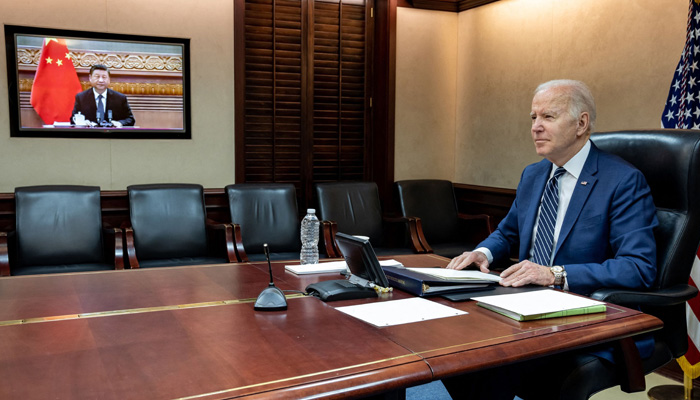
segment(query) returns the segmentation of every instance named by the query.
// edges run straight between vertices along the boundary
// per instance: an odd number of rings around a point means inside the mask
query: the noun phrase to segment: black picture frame
[[[73,138],[144,139],[191,139],[190,39],[184,38],[147,36],[10,25],[4,25],[5,38],[9,108],[10,137]],[[124,93],[127,97],[136,121],[134,126],[118,128],[114,127],[80,127],[70,124],[46,124],[36,112],[30,102],[33,79],[41,54],[41,46],[37,47],[36,42],[43,45],[45,38],[59,38],[72,45],[68,48],[83,90],[90,88],[88,77],[90,67],[94,64],[103,64],[110,68],[111,88]]]

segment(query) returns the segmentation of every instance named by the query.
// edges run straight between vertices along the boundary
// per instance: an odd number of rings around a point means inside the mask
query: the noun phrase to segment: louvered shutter
[[[245,182],[289,182],[298,184],[301,180],[301,141],[303,136],[301,124],[302,93],[301,80],[301,42],[302,38],[301,23],[301,2],[291,0],[247,0],[245,19],[245,119],[244,126]]]
[[[365,80],[365,4],[360,1],[316,1],[314,13],[314,59],[313,178],[315,182],[346,180],[362,180],[365,176]]]
[[[237,140],[238,150],[237,168],[244,168],[243,173],[237,172],[238,181],[253,182],[287,182],[296,184],[302,207],[310,203],[312,185],[317,182],[367,179],[366,148],[369,129],[366,99],[367,75],[367,20],[365,0],[310,1],[276,0],[245,0],[244,49],[243,140]]]

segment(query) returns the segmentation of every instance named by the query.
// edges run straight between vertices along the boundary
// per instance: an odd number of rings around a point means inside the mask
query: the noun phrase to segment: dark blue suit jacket
[[[107,99],[105,113],[112,110],[112,120],[118,121],[124,126],[132,126],[136,123],[127,99],[125,95],[111,89],[107,89]],[[91,88],[76,94],[75,99],[74,108],[72,112],[71,123],[73,120],[72,116],[80,112],[86,117],[85,118],[96,123],[96,103],[92,88]]]
[[[565,265],[569,290],[576,293],[587,295],[600,288],[628,288],[641,289],[650,287],[656,278],[656,246],[653,230],[658,224],[655,208],[648,185],[642,173],[619,157],[603,152],[593,144],[575,188],[566,213],[556,246],[553,265]],[[487,247],[491,251],[495,261],[508,259],[512,246],[519,245],[519,257],[521,261],[528,258],[533,238],[533,230],[542,195],[553,164],[545,159],[538,163],[530,165],[523,171],[514,202],[508,214],[493,233],[477,247]],[[645,335],[635,341],[643,359],[650,356],[654,346],[653,335]],[[613,362],[612,347],[604,345],[589,349],[593,354]]]
[[[653,230],[658,223],[650,190],[642,173],[619,157],[600,151],[593,144],[571,198],[556,246],[553,265],[565,265],[569,291],[586,295],[598,289],[619,287],[640,289],[650,287],[656,278],[656,247]],[[518,187],[515,200],[509,212],[496,231],[478,246],[488,248],[494,256],[494,260],[507,259],[511,253],[511,247],[519,244],[519,260],[527,260],[533,237],[533,230],[542,195],[553,164],[546,159],[525,168]]]

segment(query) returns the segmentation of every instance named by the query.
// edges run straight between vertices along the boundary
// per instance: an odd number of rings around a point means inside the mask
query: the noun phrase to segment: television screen
[[[129,35],[5,25],[11,136],[30,137],[191,139],[189,93],[189,39]]]

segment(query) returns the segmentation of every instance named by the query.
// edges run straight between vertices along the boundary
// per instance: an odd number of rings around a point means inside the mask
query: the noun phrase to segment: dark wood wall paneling
[[[368,155],[371,159],[369,175],[371,181],[377,183],[382,203],[386,206],[392,204],[392,188],[394,179],[395,119],[395,80],[396,58],[396,32],[397,16],[396,12],[397,0],[376,1],[374,9],[375,25],[373,48],[374,60],[371,71],[373,78],[372,134]],[[394,209],[388,207],[389,212]]]
[[[453,183],[459,211],[468,214],[486,214],[491,216],[492,229],[495,229],[498,224],[507,214],[515,198],[516,189],[508,189],[474,185]]]
[[[492,216],[494,227],[507,213],[515,197],[515,190],[455,183],[454,187],[460,212],[471,214],[488,214]],[[101,191],[101,198],[103,221],[114,227],[118,227],[128,224],[129,214],[127,191]],[[205,201],[208,218],[220,222],[230,222],[230,216],[227,197],[223,188],[210,188],[205,190]],[[0,193],[0,231],[7,232],[15,229],[15,214],[14,193]],[[386,209],[394,208],[391,204],[383,203]]]

